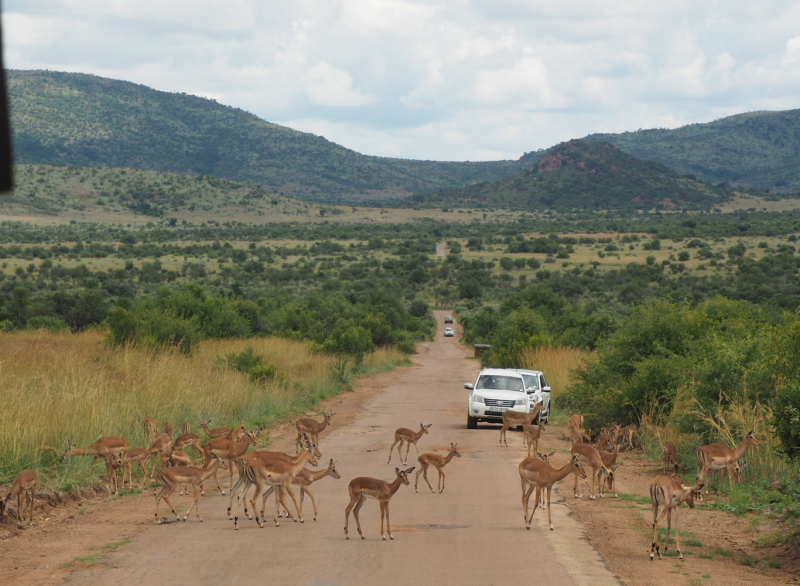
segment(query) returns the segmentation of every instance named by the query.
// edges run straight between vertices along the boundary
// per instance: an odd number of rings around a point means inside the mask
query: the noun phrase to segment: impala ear
[[[397,466],[395,470],[397,476],[401,475],[400,474],[400,470]]]
[[[406,474],[410,474],[414,471],[415,467],[411,467],[405,471]]]

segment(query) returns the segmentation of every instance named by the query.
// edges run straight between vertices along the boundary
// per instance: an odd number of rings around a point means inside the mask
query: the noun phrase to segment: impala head
[[[605,471],[604,476],[604,480],[608,489],[613,490],[615,474],[620,465],[618,465],[612,470],[604,468]],[[601,483],[602,485],[602,480]]]
[[[427,426],[421,423],[420,426],[420,427],[423,432],[423,433],[427,434],[429,433],[428,430],[432,425],[433,424],[428,424]]]
[[[335,467],[335,463],[333,459],[332,458],[329,462],[328,468],[329,472],[329,475],[336,479],[340,479],[340,475],[336,469]]]
[[[457,444],[455,444],[451,443],[451,452],[453,452],[455,456],[460,458],[462,456],[461,455],[457,449]]]
[[[745,437],[745,443],[749,445],[755,445],[757,446],[762,444],[762,442],[761,442],[755,438],[754,431],[750,431]]]
[[[542,460],[549,463],[550,459],[554,455],[555,455],[556,451],[554,451],[548,454],[537,453],[537,456]]]
[[[743,468],[748,464],[745,462],[740,466],[738,462],[734,462],[732,466],[732,472],[736,483],[741,483],[742,472]]]
[[[200,428],[207,429],[208,425],[210,424],[212,420],[210,419],[200,424]]]
[[[318,461],[316,453],[317,453],[317,447],[315,443],[311,441],[309,437],[303,431],[302,435],[301,442],[303,450],[310,454],[309,459],[309,463],[313,466],[317,466],[319,462]]]
[[[322,413],[326,424],[330,424],[332,418],[335,414],[331,409],[327,415],[323,409]]]
[[[696,496],[699,497],[701,491],[704,486],[704,483],[701,483],[694,486],[682,486],[684,494],[684,502],[691,508],[695,508],[694,500]]]
[[[65,461],[73,454],[75,448],[74,444],[72,444],[71,440],[68,440],[68,445],[62,455],[62,460]]]
[[[401,480],[403,484],[408,485],[410,484],[408,477],[413,471],[415,467],[410,468],[405,470],[401,470],[398,468],[395,469],[396,474]]]
[[[584,479],[588,477],[583,466],[580,460],[580,454],[575,454],[572,458],[570,463],[573,468],[573,473],[577,474],[580,478]]]

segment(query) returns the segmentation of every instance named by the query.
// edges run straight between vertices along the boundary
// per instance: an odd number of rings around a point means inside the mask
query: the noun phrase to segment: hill
[[[0,199],[0,213],[12,215],[73,217],[83,219],[121,221],[138,216],[146,218],[189,217],[200,219],[221,219],[245,221],[284,220],[295,220],[302,216],[315,216],[318,220],[321,215],[343,213],[336,208],[321,208],[317,205],[272,193],[256,185],[207,176],[193,176],[152,170],[76,167],[54,167],[47,165],[23,164],[15,166],[15,189],[8,195]],[[320,209],[327,210],[320,215]]]
[[[704,124],[693,124],[672,130],[664,129],[642,130],[617,134],[595,134],[584,137],[586,141],[611,143],[637,158],[659,162],[684,174],[692,174],[706,181],[768,190],[781,193],[800,193],[800,109],[774,112],[761,111],[735,115]]]
[[[732,191],[719,187],[715,187],[683,176],[659,163],[636,159],[611,144],[574,140],[556,146],[538,155],[538,161],[528,170],[514,177],[457,188],[442,190],[432,194],[416,195],[407,200],[413,204],[433,207],[448,206],[488,207],[527,210],[555,209],[559,210],[685,208],[692,209],[706,209],[731,197]]]
[[[9,71],[8,76],[15,158],[18,163],[42,163],[57,166],[91,166],[124,167],[216,176],[238,181],[252,182],[287,195],[318,201],[354,201],[364,198],[379,200],[479,181],[497,179],[517,173],[523,168],[518,161],[476,162],[450,162],[420,161],[366,156],[331,142],[322,137],[267,122],[247,112],[192,95],[158,91],[145,86],[85,74],[42,71]]]

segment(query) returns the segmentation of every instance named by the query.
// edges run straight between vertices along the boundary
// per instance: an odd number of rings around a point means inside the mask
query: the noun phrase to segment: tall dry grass
[[[201,421],[210,418],[214,425],[246,424],[263,425],[306,409],[341,389],[341,384],[334,381],[331,370],[334,357],[311,353],[304,343],[274,338],[239,340],[205,340],[191,357],[171,351],[156,353],[130,348],[109,348],[102,343],[104,332],[89,332],[80,334],[37,332],[0,333],[0,482],[8,481],[21,469],[31,467],[47,471],[64,484],[75,483],[75,478],[64,471],[60,458],[68,440],[79,446],[89,445],[100,436],[123,435],[134,447],[145,444],[140,422],[147,415],[153,416],[160,427],[169,419],[177,427],[188,419],[196,429]],[[230,353],[244,351],[248,346],[278,368],[282,376],[266,385],[248,381],[246,376],[223,367],[219,359]],[[381,350],[364,361],[366,369],[381,369],[404,360],[402,354],[392,350]],[[68,468],[81,470],[81,464],[72,464]]]
[[[523,368],[542,371],[545,375],[546,379],[552,390],[551,397],[556,398],[570,386],[575,380],[574,371],[583,369],[583,359],[587,357],[588,353],[579,349],[567,347],[557,347],[553,348],[542,347],[538,348],[528,348],[523,351],[522,358]]]
[[[772,413],[771,407],[745,395],[730,397],[724,395],[718,404],[705,409],[694,396],[691,387],[683,387],[677,394],[672,411],[666,425],[658,426],[651,422],[658,420],[655,414],[643,415],[641,425],[643,443],[647,452],[656,459],[661,457],[664,443],[669,440],[675,442],[680,459],[688,473],[693,478],[696,471],[695,449],[704,443],[700,435],[680,430],[678,426],[681,420],[688,417],[703,427],[714,431],[714,441],[735,449],[747,433],[754,431],[762,446],[750,446],[740,462],[748,462],[743,472],[743,478],[762,478],[777,480],[787,477],[792,470],[780,453],[780,442],[770,424]]]

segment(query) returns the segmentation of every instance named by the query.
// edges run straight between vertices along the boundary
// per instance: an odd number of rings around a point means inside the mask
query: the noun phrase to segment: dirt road
[[[530,578],[535,571],[538,581],[554,585],[619,583],[587,541],[581,526],[569,517],[563,504],[554,506],[555,532],[546,531],[538,512],[531,531],[524,530],[517,465],[523,455],[522,449],[499,449],[497,429],[465,430],[465,382],[473,380],[480,364],[468,359],[455,338],[441,338],[441,328],[435,342],[423,345],[412,366],[390,372],[390,384],[366,402],[350,422],[323,436],[322,449],[325,459],[335,458],[342,480],[326,478],[313,485],[321,516],[312,522],[311,506],[306,498],[305,524],[282,521],[279,528],[269,523],[262,529],[246,518],[237,532],[226,516],[227,496],[216,495],[204,498],[200,505],[205,521],[146,526],[127,544],[87,568],[73,572],[67,579],[70,584],[132,584],[197,583],[201,584],[275,582],[287,584],[496,584]],[[447,487],[443,494],[431,494],[420,477],[420,492],[415,494],[413,484],[401,487],[391,501],[391,520],[395,541],[381,541],[378,503],[370,498],[364,506],[360,516],[367,540],[358,539],[353,518],[350,523],[351,540],[343,538],[344,510],[349,500],[347,486],[352,477],[367,476],[391,480],[399,460],[396,453],[387,465],[388,452],[395,427],[418,428],[420,423],[433,423],[430,433],[419,441],[421,451],[444,453],[454,441],[463,455],[446,466]],[[142,522],[153,522],[153,497],[139,500]],[[408,466],[417,464],[412,446]],[[437,319],[442,323],[445,312],[437,312]]]

